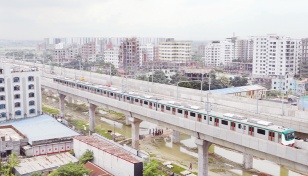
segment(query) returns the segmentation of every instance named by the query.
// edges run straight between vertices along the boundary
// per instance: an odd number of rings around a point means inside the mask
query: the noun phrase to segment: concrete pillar
[[[96,105],[90,103],[89,108],[89,130],[93,132],[95,131],[95,114],[97,107]]]
[[[282,166],[280,166],[280,175],[283,176],[288,176],[289,174],[289,170]]]
[[[130,116],[125,116],[125,124],[128,125],[126,126],[131,125],[130,117],[131,118]]]
[[[173,130],[172,137],[172,142],[175,143],[179,143],[180,141],[180,132]]]
[[[64,98],[65,100],[66,95],[62,94],[59,93],[59,101],[60,109],[59,107],[60,111],[60,116],[63,117],[64,117],[65,113],[64,111],[65,107],[65,103]]]
[[[249,154],[243,153],[243,166],[245,169],[249,169],[253,168],[253,156]]]
[[[212,143],[201,139],[195,139],[195,142],[198,148],[198,176],[208,176],[208,150]]]
[[[137,149],[135,150],[139,150],[139,131],[140,123],[143,121],[135,118],[130,118],[130,119],[132,126],[132,148]]]
[[[68,103],[71,104],[73,103],[73,101],[72,97],[69,96],[68,99]]]

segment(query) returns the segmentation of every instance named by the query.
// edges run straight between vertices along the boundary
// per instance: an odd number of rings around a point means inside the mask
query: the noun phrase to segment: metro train
[[[230,113],[226,113],[224,114],[216,112],[212,112],[208,114],[205,110],[197,106],[191,105],[184,103],[173,101],[167,101],[154,96],[144,94],[135,92],[127,92],[119,90],[116,88],[105,86],[99,85],[95,85],[87,82],[76,80],[71,79],[63,77],[54,77],[53,80],[56,83],[66,86],[74,88],[107,97],[133,104],[139,105],[147,108],[150,110],[160,111],[169,114],[174,115],[196,121],[201,123],[205,123],[210,125],[229,130],[235,132],[244,134],[253,137],[271,141],[277,143],[288,146],[294,146],[295,140],[294,130],[281,126],[275,125],[271,122],[261,120],[252,118],[248,118],[243,116]]]

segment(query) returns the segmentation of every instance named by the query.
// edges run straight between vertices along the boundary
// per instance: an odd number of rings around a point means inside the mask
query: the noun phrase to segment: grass
[[[108,139],[113,139],[113,138],[110,133],[109,133],[105,130],[98,127],[95,127],[95,132],[103,136]]]
[[[42,108],[43,112],[51,114],[60,114],[60,111],[56,109],[51,108],[43,106]]]
[[[69,119],[67,121],[74,126],[75,126],[76,129],[80,130],[84,130],[84,126],[86,126],[87,127],[87,131],[88,131],[87,123],[83,120]]]
[[[187,170],[186,169],[179,166],[173,163],[172,164],[173,168],[171,169],[170,169],[162,164],[162,162],[155,160],[158,162],[159,166],[164,167],[164,168],[169,170],[173,172],[173,173],[180,174],[180,172],[185,171],[183,170]],[[192,172],[193,174],[198,175],[197,172]]]
[[[124,117],[126,116],[122,113],[117,112],[112,110],[107,110],[103,108],[98,108],[98,110],[101,110],[107,112],[111,114],[113,114],[119,117]]]

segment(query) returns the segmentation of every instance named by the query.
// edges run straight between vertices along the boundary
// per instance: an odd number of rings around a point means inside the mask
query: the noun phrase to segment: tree
[[[230,78],[230,84],[235,87],[244,86],[246,86],[248,82],[247,78],[235,77],[234,79]]]
[[[178,71],[175,75],[171,76],[171,81],[170,82],[171,84],[175,84],[181,81],[187,81],[188,80],[187,77],[186,77],[180,73]]]
[[[77,164],[70,162],[69,164],[62,166],[59,168],[53,171],[49,176],[85,176],[83,175],[88,174],[92,171],[88,169],[82,164]]]
[[[149,81],[149,78],[145,75],[139,75],[136,79],[145,81]]]
[[[4,175],[8,176],[12,176],[14,175],[13,172],[13,168],[17,166],[19,166],[20,162],[19,157],[18,159],[18,154],[15,152],[13,152],[10,156],[9,154],[8,161],[8,162],[3,165],[3,169]]]
[[[93,152],[93,151],[87,149],[79,158],[79,163],[81,164],[85,164],[89,161],[92,161],[94,159]]]
[[[225,88],[229,87],[230,83],[230,79],[229,79],[225,76],[221,76],[219,79],[219,80],[224,88]]]
[[[44,175],[40,172],[36,172],[32,174],[30,175],[32,176],[42,176]]]
[[[158,171],[158,167],[157,169],[158,165],[157,161],[153,160],[149,161],[151,162],[145,163],[144,171],[143,169],[143,175],[146,176],[158,176],[162,175],[161,171],[159,169]]]
[[[166,77],[164,72],[160,70],[158,70],[154,72],[153,77],[153,82],[164,84],[168,84],[169,82],[169,81]]]

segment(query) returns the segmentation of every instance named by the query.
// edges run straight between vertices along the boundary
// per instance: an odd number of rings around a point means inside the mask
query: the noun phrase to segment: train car
[[[107,97],[148,108],[152,110],[159,111],[167,114],[174,115],[178,117],[182,117],[202,123],[206,123],[210,125],[246,135],[253,137],[271,141],[277,143],[288,146],[294,146],[295,141],[294,130],[281,126],[274,125],[272,122],[265,121],[257,119],[244,117],[244,116],[229,113],[221,114],[223,113],[212,112],[208,114],[205,110],[197,106],[174,101],[169,101],[158,98],[150,95],[146,95],[141,93],[135,92],[122,92],[116,88],[88,83],[87,82],[60,77],[56,77],[52,79],[56,83],[89,92],[101,95]]]

